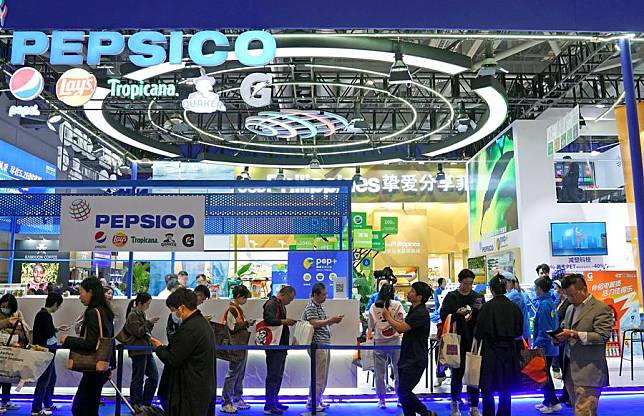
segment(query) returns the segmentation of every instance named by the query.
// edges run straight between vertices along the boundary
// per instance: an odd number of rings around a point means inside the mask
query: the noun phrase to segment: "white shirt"
[[[386,341],[394,341],[396,340],[400,342],[402,335],[395,330],[391,324],[383,318],[382,314],[383,308],[378,308],[375,303],[371,305],[369,312],[369,326],[373,331],[373,338],[376,343]],[[403,320],[406,314],[401,302],[394,300],[390,301],[389,309],[393,317],[398,320]]]

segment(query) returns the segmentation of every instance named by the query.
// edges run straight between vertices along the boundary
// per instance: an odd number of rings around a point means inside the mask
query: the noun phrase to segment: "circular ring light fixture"
[[[351,59],[394,63],[396,49],[402,52],[407,65],[454,75],[466,71],[471,65],[471,60],[466,56],[439,49],[416,44],[386,40],[345,37],[300,37],[296,35],[278,39],[276,58],[307,57],[334,58],[342,57]],[[211,133],[206,134],[223,143],[201,143],[219,148],[223,151],[201,155],[205,161],[224,163],[271,166],[280,165],[305,167],[309,163],[302,156],[324,146],[337,147],[337,145],[319,144],[301,144],[298,152],[285,152],[266,150],[266,146],[276,144],[253,142],[254,137],[247,141],[238,140],[238,144]],[[449,137],[439,143],[418,144],[423,154],[434,156],[455,150],[481,139],[495,131],[503,122],[507,114],[507,98],[502,88],[492,79],[476,79],[471,88],[484,101],[488,108],[486,113],[474,131]],[[419,141],[448,127],[451,120],[432,133],[379,146],[375,151],[374,147],[364,148],[371,140],[365,139],[351,142],[352,148],[341,151],[318,152],[317,154],[325,157],[322,161],[324,166],[346,166],[399,161],[404,158],[403,149],[404,145]],[[165,157],[177,157],[180,153],[178,146],[161,143],[147,138],[106,119],[103,105],[110,92],[104,88],[98,88],[92,100],[85,105],[86,115],[91,122],[105,133],[122,142]],[[176,65],[164,64],[135,71],[124,77],[131,80],[140,81],[185,68],[187,63]],[[389,75],[361,69],[337,67],[382,77]],[[185,140],[193,140],[162,128],[152,121],[159,130]],[[280,155],[272,160],[262,160],[261,153]],[[413,86],[437,94],[424,85],[412,81]],[[214,72],[231,72],[239,70],[257,70],[257,68],[226,69]],[[440,96],[448,105],[453,119],[454,111],[448,100]],[[232,50],[228,55],[228,60],[237,60]],[[153,101],[148,108],[148,117],[152,120],[151,114]],[[194,127],[184,112],[184,118],[190,127]],[[313,67],[334,67],[330,65],[309,65]],[[390,138],[400,135],[405,131],[391,134]],[[289,150],[296,149],[295,145],[289,145]],[[243,144],[245,148],[236,147]],[[351,156],[343,156],[349,152]]]

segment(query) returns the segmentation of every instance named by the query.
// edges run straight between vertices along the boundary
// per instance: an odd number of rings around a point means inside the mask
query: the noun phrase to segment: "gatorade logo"
[[[58,81],[56,85],[56,92],[57,96],[61,101],[69,106],[75,107],[79,107],[89,102],[95,92],[97,85],[97,81],[95,76],[84,69],[78,68],[74,68],[65,72]]]

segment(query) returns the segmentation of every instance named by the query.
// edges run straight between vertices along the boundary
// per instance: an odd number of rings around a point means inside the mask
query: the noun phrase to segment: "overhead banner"
[[[560,150],[576,140],[580,134],[580,110],[578,105],[564,116],[547,128],[547,156],[551,157]]]
[[[62,196],[60,219],[60,251],[173,251],[204,251],[205,196],[143,196],[139,197],[125,196],[121,197],[101,196]]]

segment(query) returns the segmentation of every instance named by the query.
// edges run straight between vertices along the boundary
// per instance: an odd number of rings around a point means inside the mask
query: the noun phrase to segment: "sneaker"
[[[446,377],[437,377],[435,383],[434,382],[434,387],[440,387],[446,379]]]
[[[535,405],[534,404],[534,408],[537,410],[540,410],[544,408],[549,407],[543,404],[544,403],[540,403]]]
[[[459,408],[459,402],[451,402],[451,416],[461,416],[461,414]]]
[[[20,407],[16,404],[11,402],[7,402],[2,406],[5,410],[9,411],[10,410],[15,410],[19,408]]]
[[[59,409],[57,405],[52,405],[44,408],[45,410],[53,412]]]
[[[323,407],[325,409],[329,408],[330,407],[330,403],[323,400],[320,400],[319,405]]]
[[[562,377],[562,372],[559,370],[554,370],[553,373],[553,377],[556,379],[562,380],[563,376]]]
[[[237,410],[247,410],[251,408],[252,407],[242,399],[239,400],[234,402],[233,405]]]
[[[276,406],[276,408],[282,411],[284,411],[288,410],[289,406],[288,405],[284,405],[279,403]]]
[[[283,414],[283,411],[280,409],[276,407],[272,407],[274,408],[265,408],[263,411],[264,414],[267,415],[279,416]]]
[[[52,415],[52,412],[44,409],[39,412],[31,412],[31,416],[48,416]]]
[[[386,409],[386,404],[384,400],[379,400],[377,405],[379,409]]]
[[[478,407],[471,407],[468,414],[470,416],[481,416],[480,412],[479,411]]]
[[[557,413],[561,411],[563,409],[562,408],[561,404],[556,404],[552,406],[545,406],[539,410],[542,414],[546,414]]]
[[[323,406],[318,403],[315,408],[316,412],[322,412],[326,409]],[[307,409],[311,409],[313,408],[312,403],[307,403],[306,407]]]
[[[234,414],[237,413],[237,409],[233,404],[229,403],[221,407],[221,411],[224,413],[230,414]]]
[[[402,405],[398,399],[397,403],[397,407],[402,408]]]

